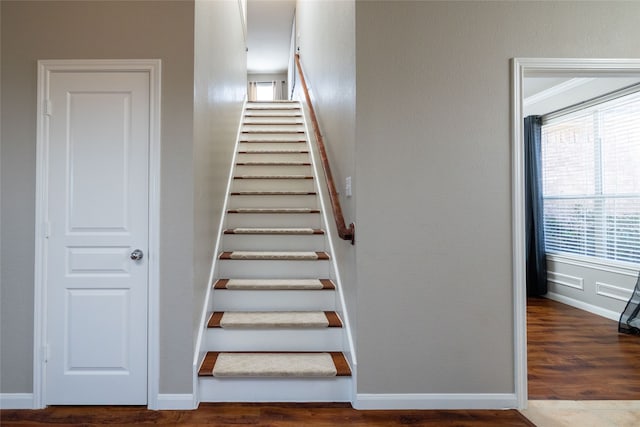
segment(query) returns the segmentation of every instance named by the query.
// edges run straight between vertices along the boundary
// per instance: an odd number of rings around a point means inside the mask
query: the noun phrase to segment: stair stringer
[[[334,241],[339,240],[330,203],[330,198],[323,168],[319,159],[321,158],[315,138],[315,134],[311,132],[308,124],[310,119],[308,106],[305,101],[300,99],[298,90],[296,93],[300,105],[304,127],[308,143],[313,171],[316,178],[315,184],[321,210],[322,226],[326,233],[325,237],[328,247],[328,251],[333,255],[330,261],[331,265],[331,278],[336,284],[336,310],[342,318],[344,331],[343,336],[343,352],[352,370],[351,381],[351,403],[354,404],[357,394],[357,359],[349,314],[347,309],[339,267],[338,268]]]
[[[194,401],[194,410],[200,404],[198,370],[206,354],[206,350],[202,350],[202,344],[205,339],[207,319],[208,315],[212,310],[213,305],[212,296],[212,284],[217,274],[218,266],[219,262],[218,257],[221,247],[228,206],[238,154],[238,148],[241,140],[244,117],[247,101],[247,97],[245,96],[238,120],[238,127],[228,177],[225,196],[221,213],[213,255],[209,277],[204,300],[201,311],[194,349],[194,355],[192,367],[192,382]]]

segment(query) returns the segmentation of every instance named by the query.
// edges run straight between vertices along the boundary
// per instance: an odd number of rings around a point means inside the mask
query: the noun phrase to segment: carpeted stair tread
[[[338,352],[208,352],[199,371],[199,376],[228,377],[272,377],[291,378],[320,377],[351,376],[351,371],[343,354]]]
[[[280,106],[276,107],[268,106],[248,106],[247,105],[246,110],[258,111],[256,110],[298,110],[300,107],[297,105],[288,105],[284,106]]]
[[[335,286],[331,280],[327,279],[218,279],[214,285],[214,289],[223,290],[334,290]]]
[[[289,144],[299,144],[303,142],[307,142],[307,140],[302,138],[296,139],[269,138],[264,138],[260,139],[241,139],[239,143],[246,144],[263,144],[268,143]]]
[[[227,213],[231,213],[242,214],[246,213],[251,214],[316,214],[320,213],[320,209],[310,208],[237,208],[228,210]]]
[[[252,150],[241,150],[237,152],[240,154],[307,154],[310,152],[307,150],[285,149],[256,149]]]
[[[293,117],[297,117],[299,118],[303,116],[299,113],[295,112],[283,112],[285,113],[280,112],[276,114],[262,114],[262,112],[258,112],[252,111],[254,112],[245,113],[244,117],[248,118],[263,117],[287,117],[285,118]]]
[[[223,234],[243,234],[266,235],[319,235],[324,234],[324,231],[320,229],[306,228],[235,228],[231,229],[226,229]]]
[[[219,257],[220,260],[280,260],[303,261],[308,260],[312,261],[321,260],[328,260],[330,259],[329,255],[325,252],[297,251],[234,251],[230,252],[222,252]]]
[[[267,329],[276,328],[299,329],[338,327],[342,327],[342,323],[336,312],[309,311],[232,311],[230,312],[214,312],[210,317],[208,324],[208,328],[242,329]]]
[[[300,191],[238,191],[230,193],[233,196],[273,196],[304,195],[316,195],[316,192]]]
[[[297,180],[302,179],[304,180],[309,179],[313,179],[313,176],[305,175],[241,175],[237,176],[234,176],[234,179],[255,179],[259,180],[264,179],[276,179],[281,180],[288,179]]]
[[[253,130],[244,130],[243,129],[242,134],[294,134],[304,134],[303,130],[278,129],[269,130],[259,129],[255,129]],[[260,125],[263,126],[265,125]]]
[[[264,161],[266,162],[237,162],[236,165],[241,166],[311,166],[311,162],[270,162]]]
[[[242,126],[249,126],[253,125],[260,126],[299,126],[304,124],[305,123],[299,122],[272,122],[260,121],[256,122],[252,121],[245,121]]]

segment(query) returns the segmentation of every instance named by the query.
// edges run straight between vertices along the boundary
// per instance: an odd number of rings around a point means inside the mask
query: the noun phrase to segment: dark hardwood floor
[[[349,404],[202,404],[196,411],[150,411],[140,407],[50,407],[44,410],[32,411],[23,411],[5,410],[1,412],[0,422],[3,426],[23,425],[36,426],[52,424],[61,425],[79,425],[88,426],[109,424],[114,425],[153,424],[181,426],[255,426],[288,427],[320,426],[325,427],[358,426],[419,426],[458,427],[535,426],[516,410],[500,411],[358,411],[351,408]]]
[[[534,400],[556,399],[563,400],[640,400],[640,337],[617,333],[617,322],[544,298],[529,298],[528,303],[528,381],[529,399]]]
[[[617,334],[617,323],[547,299],[529,299],[528,304],[528,341],[529,399],[604,400],[640,400],[640,337]],[[151,424],[185,426],[211,425],[216,426],[270,426],[274,427],[329,426],[452,426],[534,426],[516,411],[356,411],[347,404],[201,404],[199,409],[194,411],[150,411],[143,407],[52,407],[42,410],[0,410],[0,422],[2,426],[22,425],[37,426],[53,424],[58,425],[120,425]]]

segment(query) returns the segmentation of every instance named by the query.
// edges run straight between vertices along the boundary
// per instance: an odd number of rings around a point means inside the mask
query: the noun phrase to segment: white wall
[[[247,80],[251,81],[266,82],[276,81],[280,82],[284,81],[286,85],[287,79],[287,73],[266,74],[258,73],[247,73]]]
[[[347,224],[355,220],[355,201],[357,193],[351,199],[344,196],[344,183],[347,176],[355,177],[355,86],[355,2],[351,0],[333,2],[306,0],[297,2],[296,11],[296,29],[302,64],[314,103],[315,111],[319,121],[334,177]],[[356,321],[356,270],[355,248],[351,243],[338,239],[335,223],[329,225],[328,231],[334,235],[336,243],[335,254],[341,274],[347,307],[352,323]],[[300,89],[296,83],[296,91]]]
[[[356,200],[359,393],[513,393],[513,336],[510,99],[510,57],[638,57],[640,3],[606,2],[356,2]]]
[[[193,152],[194,172],[194,279],[193,308],[192,312],[194,345],[200,323],[201,311],[206,302],[205,296],[209,283],[210,270],[213,259],[219,224],[222,216],[228,178],[246,91],[246,53],[241,11],[242,2],[197,0],[195,4],[194,93],[194,148]]]

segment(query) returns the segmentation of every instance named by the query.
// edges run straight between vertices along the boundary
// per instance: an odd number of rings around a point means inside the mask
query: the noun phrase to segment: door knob
[[[132,252],[131,251],[130,258],[133,260],[140,260],[142,259],[144,255],[142,250],[138,249],[137,249]]]

